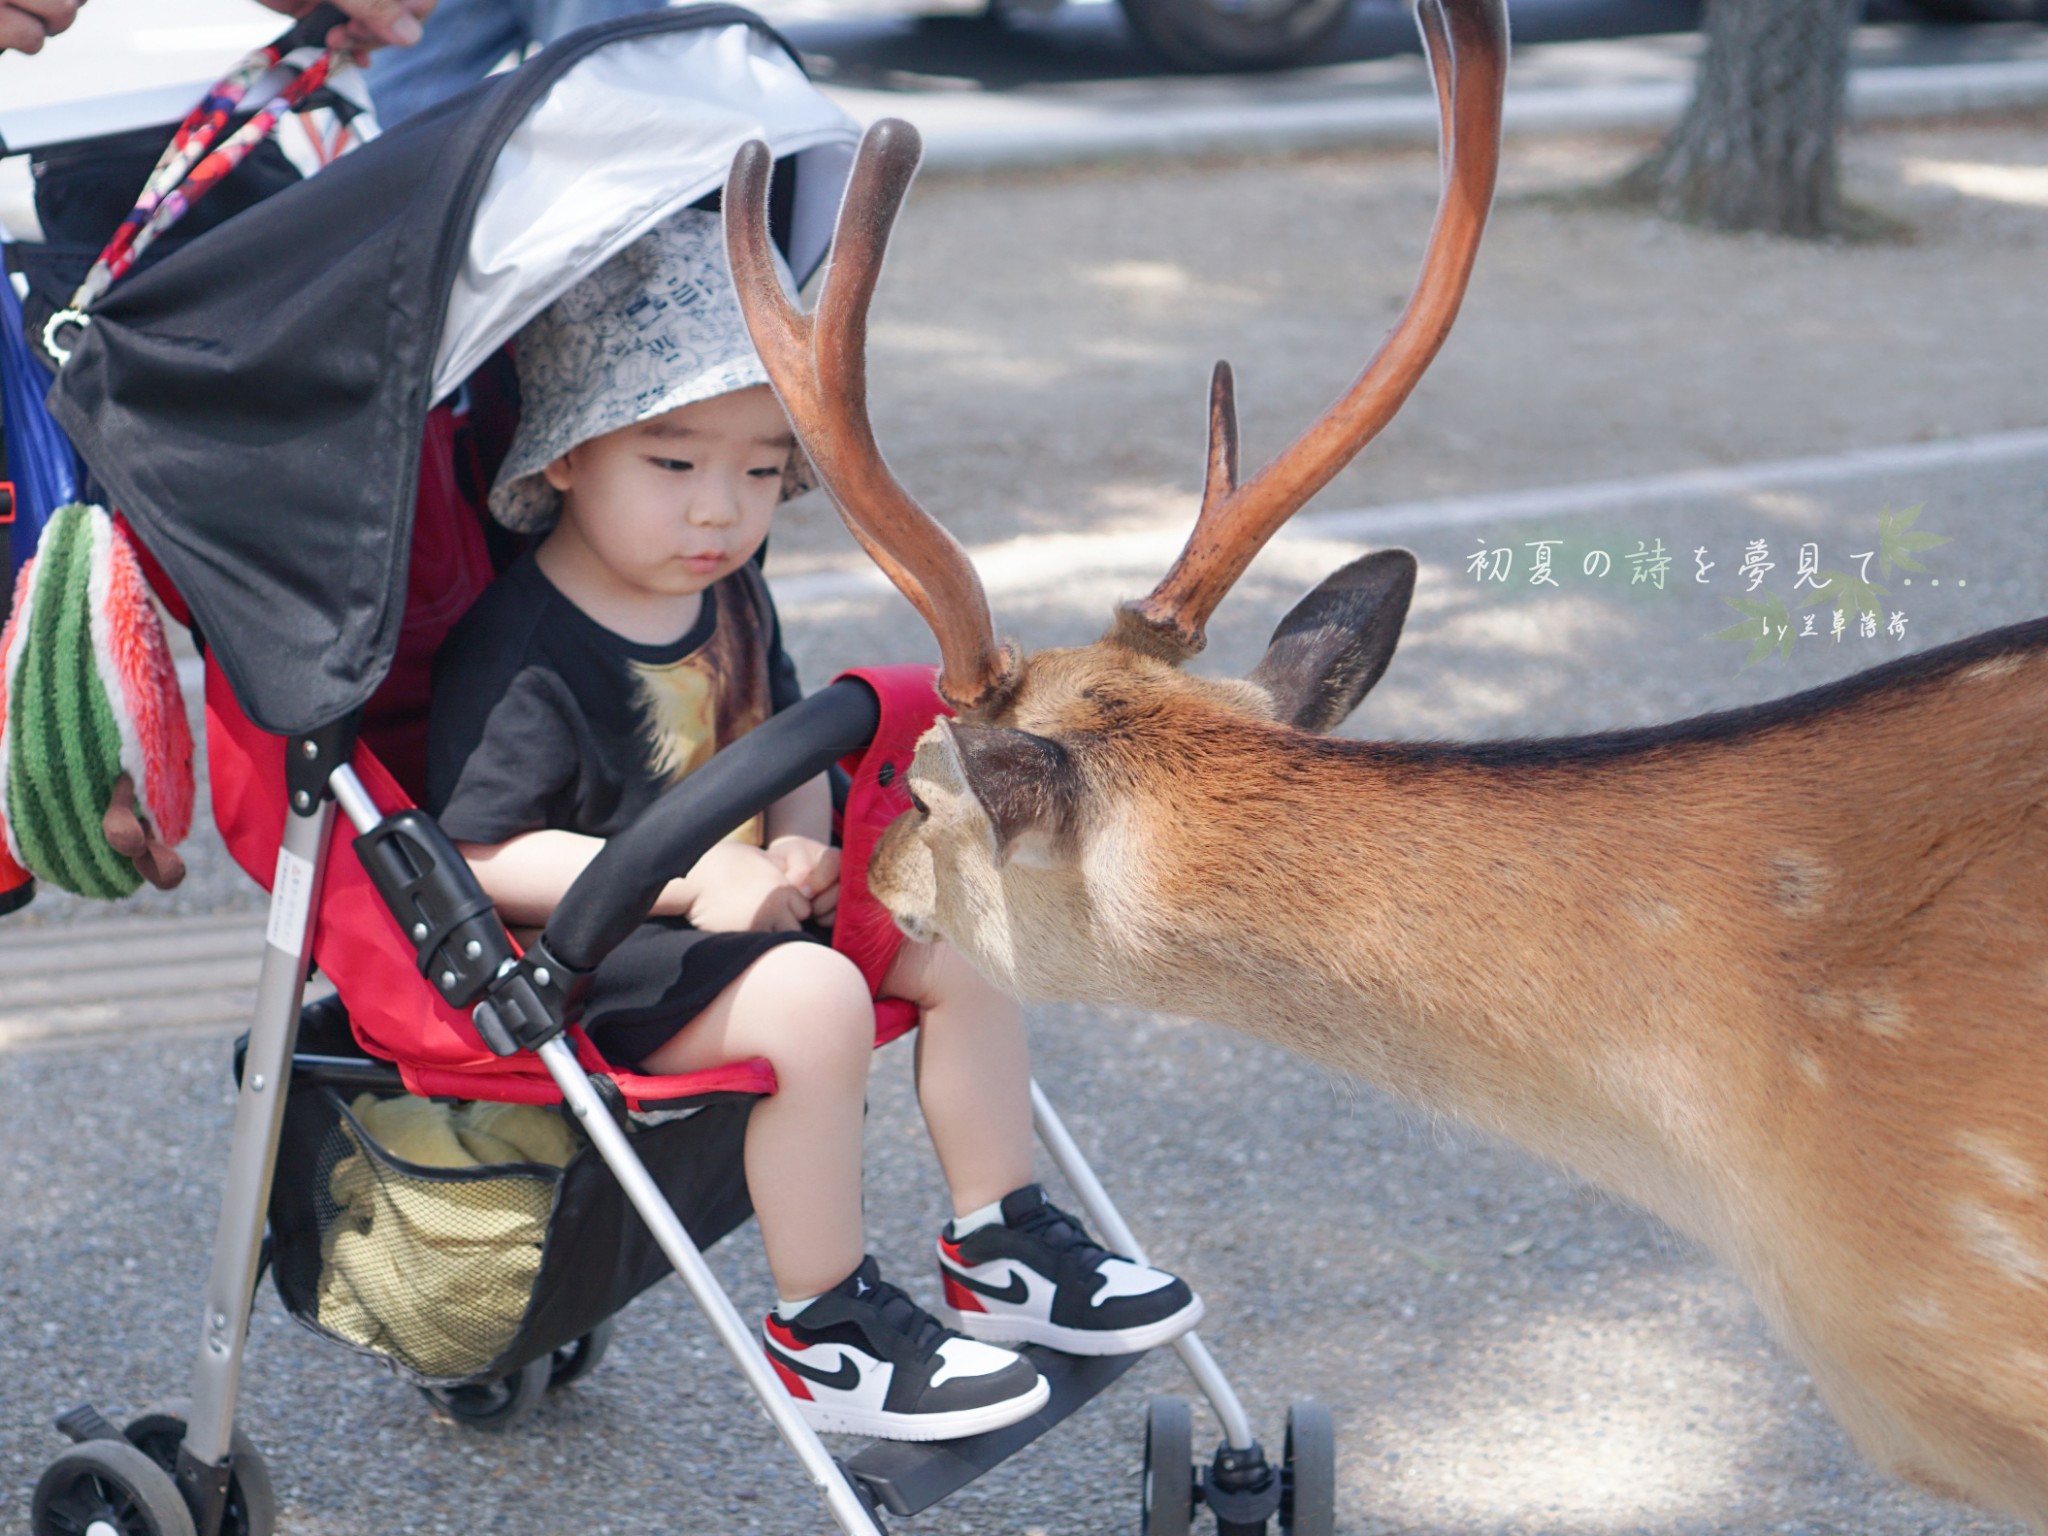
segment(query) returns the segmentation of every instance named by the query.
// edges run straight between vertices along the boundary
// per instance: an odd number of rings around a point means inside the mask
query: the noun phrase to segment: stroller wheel
[[[219,1536],[272,1536],[276,1525],[274,1493],[266,1461],[238,1425],[232,1430],[231,1449],[233,1467]],[[167,1473],[175,1475],[178,1455],[186,1434],[191,1400],[180,1396],[152,1406],[122,1426],[126,1439]]]
[[[1281,1468],[1282,1490],[1279,1523],[1283,1536],[1333,1536],[1335,1529],[1335,1457],[1333,1420],[1330,1411],[1320,1404],[1304,1401],[1295,1403],[1288,1411]]]
[[[1191,1411],[1185,1399],[1160,1395],[1148,1403],[1142,1477],[1141,1536],[1189,1536],[1195,1501]]]
[[[467,1427],[491,1433],[505,1433],[524,1421],[543,1400],[549,1385],[553,1367],[552,1357],[542,1357],[496,1381],[448,1387],[425,1387],[419,1388],[435,1405]]]
[[[616,1316],[602,1321],[588,1333],[568,1345],[554,1351],[547,1385],[550,1390],[571,1384],[581,1379],[596,1367],[608,1349],[616,1329]]]
[[[146,1454],[126,1442],[98,1439],[72,1445],[52,1461],[37,1483],[32,1499],[31,1528],[36,1536],[195,1536],[193,1519],[173,1479]]]

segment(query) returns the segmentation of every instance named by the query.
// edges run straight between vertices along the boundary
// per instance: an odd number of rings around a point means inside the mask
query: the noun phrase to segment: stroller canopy
[[[799,283],[822,261],[860,129],[810,86],[790,47],[751,12],[715,4],[634,17],[576,32],[527,63],[411,120],[114,287],[100,302],[49,396],[52,412],[183,595],[248,715],[265,730],[286,735],[315,731],[363,707],[390,669],[402,619],[423,422],[428,410],[556,296],[657,223],[719,188],[740,143],[762,137],[777,155],[771,225]]]

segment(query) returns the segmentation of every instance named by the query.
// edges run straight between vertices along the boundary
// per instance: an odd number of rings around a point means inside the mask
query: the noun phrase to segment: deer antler
[[[893,222],[922,153],[919,135],[909,123],[887,118],[872,125],[861,142],[837,223],[830,265],[814,317],[804,315],[784,291],[773,258],[765,211],[772,156],[764,142],[743,145],[730,171],[724,199],[729,259],[748,328],[792,424],[850,531],[925,620],[940,644],[940,693],[961,712],[993,712],[1005,702],[1022,675],[1014,649],[998,644],[986,595],[965,550],[901,486],[882,457],[868,418],[864,351],[867,313]]]
[[[1395,327],[1343,397],[1246,485],[1237,485],[1237,423],[1231,370],[1219,362],[1212,381],[1208,471],[1197,525],[1172,569],[1147,598],[1124,605],[1118,615],[1117,638],[1178,662],[1204,647],[1206,621],[1264,544],[1296,511],[1328,483],[1398,411],[1437,353],[1460,307],[1492,198],[1497,170],[1508,29],[1503,0],[1417,0],[1418,19],[1439,100],[1444,146],[1443,195],[1415,291]]]

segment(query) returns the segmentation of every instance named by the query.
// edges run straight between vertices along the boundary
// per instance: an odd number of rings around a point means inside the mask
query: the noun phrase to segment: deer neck
[[[1829,981],[1831,902],[1866,881],[1866,817],[1847,804],[1854,785],[1811,790],[1812,762],[1780,778],[1768,744],[1753,743],[1743,763],[1717,744],[1575,762],[1369,745],[1238,728],[1199,777],[1204,789],[1148,801],[1165,809],[1131,831],[1158,883],[1104,926],[1141,936],[1119,967],[1152,1007],[1226,1021],[1525,1145],[1711,1239],[1726,1223],[1707,1203],[1742,1181],[1737,1164],[1771,1133],[1759,1114],[1790,1061],[1780,1022],[1799,995]],[[1114,899],[1114,878],[1089,883]]]

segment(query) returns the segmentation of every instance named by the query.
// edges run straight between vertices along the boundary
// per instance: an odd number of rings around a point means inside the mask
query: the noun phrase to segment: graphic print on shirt
[[[627,663],[635,676],[649,771],[671,785],[699,768],[717,752],[763,722],[771,712],[765,603],[754,599],[752,587],[760,578],[747,568],[705,594],[719,605],[710,637],[701,648],[669,664]],[[766,819],[759,813],[728,834],[725,840],[763,844]]]

